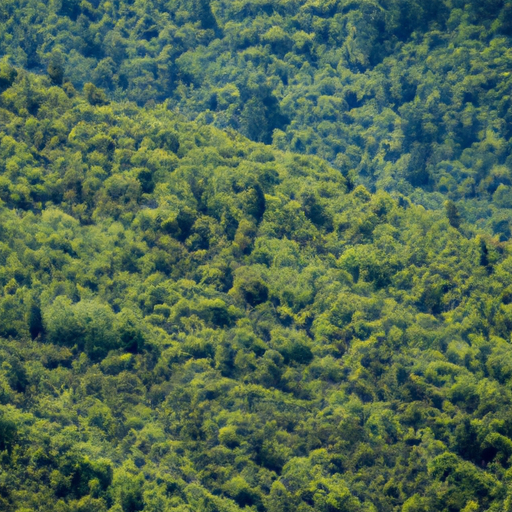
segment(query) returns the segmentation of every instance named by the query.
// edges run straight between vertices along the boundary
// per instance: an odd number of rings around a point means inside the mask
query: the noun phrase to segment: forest
[[[512,512],[512,4],[499,0],[364,0],[90,0],[4,0],[0,6],[0,511],[15,512]]]
[[[512,59],[509,42],[512,35],[512,3],[508,0],[368,0],[96,0],[53,0],[43,3],[36,0],[3,0],[0,10],[0,55],[8,56],[14,65],[42,74],[49,73],[56,86],[68,79],[78,91],[89,81],[117,101],[131,100],[142,106],[166,101],[186,118],[225,129],[232,128],[255,141],[269,143],[282,150],[320,156],[356,184],[362,184],[370,191],[400,192],[429,209],[440,209],[447,197],[460,204],[461,216],[502,238],[509,238],[511,187]]]

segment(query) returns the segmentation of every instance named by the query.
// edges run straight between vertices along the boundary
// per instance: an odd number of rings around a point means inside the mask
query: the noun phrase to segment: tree
[[[5,416],[3,412],[0,415],[0,451],[6,450],[10,453],[15,443],[17,435],[17,430],[16,423]]]
[[[461,219],[456,205],[453,201],[449,200],[445,204],[445,209],[448,220],[451,226],[456,229],[460,229]]]
[[[210,0],[194,0],[194,6],[193,11],[199,20],[203,29],[211,29],[217,32],[218,28],[217,21],[212,11],[211,7]]]
[[[64,59],[62,53],[59,51],[55,51],[51,55],[47,69],[48,74],[51,80],[53,85],[62,85],[64,78]]]
[[[35,303],[30,304],[28,323],[29,323],[29,331],[32,339],[36,339],[39,335],[43,333],[44,331],[43,321],[40,307]]]
[[[43,309],[43,320],[48,339],[52,343],[73,347],[75,346],[93,359],[102,359],[109,351],[121,347],[119,331],[114,329],[115,315],[109,307],[94,300],[86,300],[73,304],[71,300],[64,296],[58,296],[51,305]],[[130,339],[126,341],[129,347],[133,346],[131,335],[127,334]]]
[[[108,102],[105,92],[103,90],[98,88],[91,83],[86,83],[84,86],[84,90],[85,96],[87,100],[90,104],[94,106],[103,105],[107,104]]]
[[[291,512],[293,509],[293,502],[291,498],[290,494],[285,487],[280,481],[275,481],[272,485],[269,496],[266,501],[266,504],[268,512]]]
[[[18,74],[17,70],[13,66],[9,65],[5,60],[0,63],[0,92],[1,92],[11,86],[14,82]]]
[[[247,101],[242,111],[240,118],[240,128],[242,133],[252,140],[260,142],[269,142],[269,126],[264,105],[261,99],[257,97],[253,97]]]

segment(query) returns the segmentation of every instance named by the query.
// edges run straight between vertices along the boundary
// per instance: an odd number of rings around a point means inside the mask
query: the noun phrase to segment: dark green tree
[[[448,220],[451,226],[455,228],[455,229],[459,229],[461,224],[461,220],[460,215],[458,209],[456,205],[453,201],[449,200],[445,204],[445,209]]]
[[[59,51],[54,51],[51,56],[48,64],[47,71],[53,85],[62,85],[64,80],[64,59],[62,53]]]

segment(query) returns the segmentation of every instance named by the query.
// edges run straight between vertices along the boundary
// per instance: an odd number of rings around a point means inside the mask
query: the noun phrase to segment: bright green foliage
[[[0,336],[0,509],[7,511],[165,511],[288,512],[437,511],[510,510],[511,410],[512,246],[469,222],[459,223],[455,204],[432,212],[383,191],[372,194],[362,185],[351,190],[343,175],[318,158],[296,155],[251,142],[235,132],[189,122],[163,105],[140,108],[131,103],[98,102],[24,71],[1,68],[8,81],[0,98]],[[64,2],[61,7],[71,16],[91,4]],[[276,29],[266,36],[277,49],[287,43]],[[212,22],[202,2],[205,26]]]

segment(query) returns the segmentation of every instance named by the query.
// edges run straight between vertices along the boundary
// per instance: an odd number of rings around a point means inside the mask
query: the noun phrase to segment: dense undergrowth
[[[4,65],[0,115],[0,336],[0,509],[7,511],[256,511],[260,512],[313,511],[504,511],[512,508],[510,461],[512,450],[511,392],[512,260],[510,245],[459,219],[453,203],[446,213],[426,210],[405,198],[351,186],[343,176],[320,159],[292,154],[247,140],[235,132],[189,122],[163,104],[141,108],[132,103],[111,103],[91,86],[85,99],[70,86],[51,86],[49,80]]]

